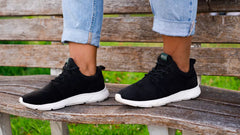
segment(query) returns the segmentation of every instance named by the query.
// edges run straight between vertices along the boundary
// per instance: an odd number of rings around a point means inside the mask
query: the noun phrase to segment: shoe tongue
[[[158,58],[159,63],[160,62],[167,63],[171,61],[172,59],[170,55],[169,57],[169,55],[165,53],[161,53],[159,57]]]
[[[155,69],[160,69],[158,68],[162,69],[162,66],[168,65],[171,61],[172,57],[171,59],[171,55],[170,57],[169,55],[165,53],[161,53],[158,57],[158,61],[156,66]]]
[[[66,63],[65,67],[69,69],[73,68],[77,68],[79,66],[77,66],[72,58],[69,58],[67,62]]]

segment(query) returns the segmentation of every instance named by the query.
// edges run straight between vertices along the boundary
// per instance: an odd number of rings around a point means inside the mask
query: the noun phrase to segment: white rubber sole
[[[104,89],[98,92],[82,94],[76,95],[60,101],[52,103],[45,104],[39,105],[31,104],[23,102],[23,98],[21,97],[19,98],[19,102],[23,105],[27,107],[32,109],[43,110],[53,110],[62,108],[66,106],[70,106],[73,105],[89,103],[98,102],[105,100],[109,96],[109,92],[106,87]]]
[[[200,95],[201,91],[199,86],[197,86],[194,88],[182,91],[179,92],[174,94],[167,97],[162,98],[153,100],[143,101],[138,101],[123,99],[120,94],[116,94],[115,96],[115,100],[121,103],[132,106],[137,107],[153,107],[162,106],[172,102],[176,102],[184,100],[189,100],[198,97]]]

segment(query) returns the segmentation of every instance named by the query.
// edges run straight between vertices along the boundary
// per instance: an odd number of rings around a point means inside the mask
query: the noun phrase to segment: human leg
[[[72,42],[69,43],[69,47],[70,57],[72,58],[79,68],[80,72],[87,76],[93,76],[96,72],[96,63],[97,47],[92,45],[76,43]]]
[[[162,35],[164,43],[164,53],[165,53],[171,56],[176,63],[179,69],[184,72],[188,72],[189,70],[189,66],[190,62],[189,61],[190,55],[190,51],[192,36],[184,37],[178,37],[168,36]]]
[[[101,29],[102,25],[103,13],[103,0],[90,0],[86,1],[72,0],[63,0],[62,5],[63,9],[64,21],[64,28],[62,38],[62,42],[69,42],[69,47],[70,57],[73,58],[75,62],[78,66],[81,72],[87,76],[94,75],[96,71],[96,59],[97,47],[99,47]]]
[[[163,39],[164,43],[164,52],[170,55],[182,71],[187,72],[189,69],[189,63],[190,49],[192,37],[191,37],[195,32],[195,27],[197,7],[197,0],[180,0],[182,1],[172,0],[167,1],[159,0],[150,0],[150,1],[154,15],[154,19],[153,30],[161,34],[162,34]],[[165,8],[160,8],[160,7],[164,7]]]
[[[64,28],[62,38],[62,42],[69,42],[70,57],[66,63],[63,68],[63,72],[57,77],[44,87],[42,89],[32,92],[20,97],[19,102],[29,108],[41,110],[46,110],[57,109],[72,105],[79,104],[101,101],[108,97],[109,93],[105,86],[104,81],[102,74],[103,67],[96,67],[96,57],[97,47],[99,46],[100,36],[103,14],[103,0],[64,0],[62,1],[64,20]]]
[[[195,22],[197,6],[197,0],[167,0],[150,0],[154,17],[153,30],[163,35],[164,47],[164,52],[158,58],[156,66],[142,79],[136,83],[120,91],[115,97],[116,100],[122,103],[133,106],[144,107],[160,106],[168,103],[173,102],[195,98],[200,94],[200,89],[197,82],[196,71],[195,73],[194,67],[195,59],[189,59],[190,52],[190,48],[192,36],[195,31]]]

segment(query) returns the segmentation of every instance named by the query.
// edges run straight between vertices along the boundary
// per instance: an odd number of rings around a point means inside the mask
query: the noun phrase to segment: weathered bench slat
[[[184,101],[177,103],[172,103],[167,106],[187,109],[191,110],[200,111],[206,112],[219,114],[228,116],[232,116],[240,118],[240,108],[239,104],[234,104],[228,101],[224,102],[219,102],[221,103],[215,102],[215,99],[209,100],[207,98],[203,97],[195,100],[189,101]],[[26,87],[15,86],[17,85],[10,87],[5,87],[1,85],[0,86],[0,93],[7,93],[13,95],[20,96],[27,93],[37,89],[34,88]],[[94,106],[119,106],[123,105],[119,103],[114,100],[115,91],[121,89],[118,89],[114,88],[114,85],[108,85],[109,90],[111,90],[111,94],[109,99],[103,102],[99,103],[92,103],[87,105]],[[234,92],[236,93],[233,97],[234,91],[229,99],[230,101],[231,99],[231,98],[237,102],[239,102],[240,101],[239,98],[240,93],[238,92]],[[19,92],[14,94],[12,93],[16,92],[11,89],[18,89]],[[202,89],[202,93],[206,93],[206,89]],[[127,86],[128,85],[121,85],[121,88],[123,88]],[[219,97],[217,96],[216,98],[213,94],[212,97],[218,99]],[[223,92],[222,91],[221,88],[218,92],[219,93]],[[225,98],[228,96],[226,95],[224,98]],[[10,84],[9,84],[10,86],[12,85]]]
[[[61,1],[57,0],[47,0],[49,1],[41,0],[36,1],[28,0],[0,0],[1,5],[0,6],[0,16],[6,16],[27,15],[62,15],[62,12]],[[104,13],[112,14],[119,13],[151,13],[151,9],[150,7],[149,0],[104,0]],[[210,4],[210,8],[208,5],[205,1],[206,0],[199,0],[199,3],[198,12],[206,12],[213,11],[224,12],[229,11],[227,12],[239,11],[239,8],[240,4],[239,0],[211,0]]]
[[[167,106],[181,108],[198,111],[213,113],[219,114],[227,116],[232,116],[240,118],[240,107],[236,105],[226,105],[223,103],[216,103],[213,101],[205,101],[201,99],[197,99],[197,100],[188,101],[184,101],[177,103],[172,103]],[[114,93],[111,93],[111,94],[110,98],[103,102],[99,103],[93,103],[87,105],[91,106],[119,106],[123,105],[119,103],[114,100]],[[36,89],[30,89],[32,90],[28,90],[28,92],[21,92],[24,94],[13,94],[13,92],[8,92],[0,90],[0,93],[10,93],[8,94],[19,96],[27,93]],[[11,89],[15,87],[9,87],[11,88],[7,88],[7,89]],[[0,87],[1,89],[5,89],[1,86]],[[203,91],[205,91],[204,88]],[[16,90],[16,85],[15,88]],[[6,87],[5,88],[6,90]]]
[[[0,40],[38,40],[57,41],[61,41],[62,25],[62,18],[57,18],[53,19],[0,19]],[[104,18],[101,39],[101,41],[124,41],[135,42],[133,41],[142,42],[162,42],[161,36],[157,33],[152,31],[152,17],[114,17],[112,18]],[[196,26],[196,34],[194,35],[193,42],[200,42],[204,43],[208,42],[217,43],[221,42],[236,43],[240,43],[240,37],[239,39],[240,31],[240,16],[215,16],[200,15],[198,18],[198,22]]]
[[[148,127],[149,135],[175,135],[176,130],[174,129],[169,128],[167,127],[161,126],[149,125]]]
[[[198,111],[202,111],[212,113],[220,114],[228,116],[232,116],[238,118],[240,121],[240,106],[239,104],[235,106],[236,105],[226,105],[219,103],[214,103],[214,101],[203,101],[200,99],[196,100],[188,101],[182,101],[178,103],[172,103],[168,105],[171,106],[187,109]],[[238,97],[240,95],[239,91],[238,93]],[[225,98],[227,98],[226,96]]]
[[[184,130],[182,131],[182,135],[202,135],[197,133],[195,133],[197,132]]]
[[[45,112],[28,109],[20,105],[17,100],[19,96],[37,89],[43,86],[55,76],[41,75],[39,76],[18,76],[14,77],[0,76],[0,109],[3,113],[10,112],[14,115],[40,119],[59,120],[69,122],[103,124],[112,124],[127,123],[132,124],[163,125],[167,124],[170,128],[175,128],[198,131],[203,133],[220,134],[220,133],[229,134],[240,133],[238,127],[240,126],[239,103],[240,92],[230,91],[225,96],[226,90],[218,89],[214,92],[215,94],[211,94],[212,88],[208,88],[206,92],[206,86],[203,87],[203,94],[196,100],[177,102],[179,103],[172,103],[163,107],[144,109],[130,107],[117,103],[113,98],[113,94],[127,85],[107,84],[112,94],[112,95],[108,100],[101,103],[95,103],[86,105],[74,106],[59,110]],[[229,101],[215,103],[215,99],[220,99],[221,97]],[[232,104],[226,108],[225,104],[231,103],[233,100],[236,104]],[[205,99],[208,91],[210,96]],[[11,86],[9,89],[6,85]],[[215,109],[217,105],[219,109]],[[101,110],[101,114],[97,113]],[[44,80],[42,82],[38,80]],[[33,90],[31,87],[33,84]]]
[[[12,135],[12,132],[10,122],[10,115],[9,114],[1,113],[0,111],[0,135]]]
[[[68,57],[68,46],[50,45],[43,45],[45,46],[37,45],[0,45],[0,55],[1,53],[0,62],[0,66],[12,66],[35,67],[58,68],[62,68],[65,62]],[[155,64],[158,55],[162,52],[162,48],[140,47],[101,47],[98,51],[98,64],[106,66],[106,70],[115,71],[145,72],[148,72]],[[196,68],[198,75],[217,75],[240,76],[240,48],[192,48],[191,58],[192,57],[197,59]]]
[[[240,121],[240,106],[238,105],[226,105],[223,103],[216,103],[213,101],[204,101],[201,99],[197,99],[195,100],[187,101],[183,101],[175,103],[171,103],[166,106],[170,107],[174,107],[178,108],[191,110],[204,112],[209,113],[218,114],[226,116],[235,117],[239,119]],[[92,103],[88,105],[97,106],[121,106],[121,104],[115,101],[114,98],[110,98],[104,102],[100,103]],[[237,94],[240,95],[240,93]],[[112,95],[114,95],[113,93]],[[204,92],[204,89],[203,90]]]
[[[236,117],[240,118],[240,92],[225,90],[222,89],[205,86],[201,86],[202,90],[202,95],[198,98],[195,100],[178,102],[169,104],[168,106],[198,111],[200,111],[219,114],[223,115]],[[48,83],[54,76],[41,75],[39,76],[24,76],[8,77],[4,76],[0,77],[0,93],[11,94],[11,95],[20,96],[38,89],[42,87]],[[123,105],[119,103],[114,100],[114,96],[116,92],[125,87],[129,85],[121,84],[107,84],[107,87],[111,92],[110,98],[104,102],[98,103],[92,103],[87,105],[94,106],[120,106]],[[38,84],[37,88],[36,86],[31,87],[32,84]],[[37,82],[40,80],[45,80],[45,82]],[[220,102],[221,98],[225,98],[225,102],[224,100]],[[7,83],[4,82],[9,82]]]
[[[50,121],[51,131],[51,135],[69,135],[69,131],[67,125],[67,123],[63,122],[54,121]]]
[[[166,125],[172,128],[176,128],[188,130],[193,129],[202,133],[220,134],[220,133],[228,135],[229,134],[239,133],[239,127],[240,123],[239,118],[226,116],[212,113],[208,113],[199,111],[195,111],[187,109],[178,108],[165,106],[165,107],[152,108],[144,109],[137,109],[132,107],[121,105],[123,106],[98,106],[80,105],[76,106],[68,107],[64,109],[53,111],[37,111],[30,109],[28,109],[20,105],[17,100],[18,96],[0,93],[0,106],[1,112],[9,113],[15,115],[39,119],[52,120],[70,122],[78,123],[107,124],[131,124],[162,125]],[[101,114],[98,113],[101,112]]]
[[[225,103],[226,104],[240,106],[240,99],[239,92],[238,92],[231,90],[226,90],[219,88],[210,87],[206,86],[202,86],[202,89],[203,87],[204,91],[203,90],[200,96],[199,99],[202,99],[207,101],[209,100],[221,103]]]

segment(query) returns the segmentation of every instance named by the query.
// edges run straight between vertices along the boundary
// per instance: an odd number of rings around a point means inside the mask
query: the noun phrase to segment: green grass
[[[51,18],[51,16],[0,16],[0,19],[34,19],[41,18],[42,19],[47,18]]]
[[[48,68],[37,68],[21,67],[0,67],[0,75],[8,76],[21,75],[30,75],[45,74],[50,74],[50,69]]]
[[[22,44],[37,45],[49,45],[52,43],[48,41],[0,41],[0,44]]]
[[[132,84],[136,82],[140,79],[144,77],[145,73],[141,73],[125,72],[119,72],[107,71],[103,71],[103,75],[104,75],[105,82],[110,83],[126,84]]]
[[[70,135],[137,135],[141,134],[143,135],[147,135],[148,133],[147,127],[144,125],[125,125],[121,124],[117,125],[105,125],[85,124],[75,124],[69,123],[68,126]],[[11,123],[13,134],[14,135],[50,135],[51,132],[50,127],[50,122],[45,120],[40,120],[25,118],[13,116],[11,116]]]
[[[50,135],[51,131],[50,130],[50,125],[49,121],[38,120],[34,119],[25,118],[21,117],[11,116],[11,123],[12,131],[13,135]]]
[[[203,85],[213,86],[216,87],[228,89],[232,90],[236,90],[240,91],[240,78],[236,77],[232,77],[220,76],[202,76],[202,79],[201,80]]]
[[[148,133],[147,127],[144,125],[122,125],[124,124],[116,125],[96,125],[90,124],[92,125],[86,124],[69,124],[68,127],[69,127],[70,135],[139,135],[139,134],[143,135],[147,135]]]
[[[201,43],[201,47],[208,48],[230,48],[228,47],[235,48],[240,48],[240,44],[212,44],[208,43],[207,45],[207,43],[203,43],[202,45]]]
[[[148,43],[134,42],[101,42],[100,45],[103,46],[121,46],[136,47],[163,47],[163,43]]]

